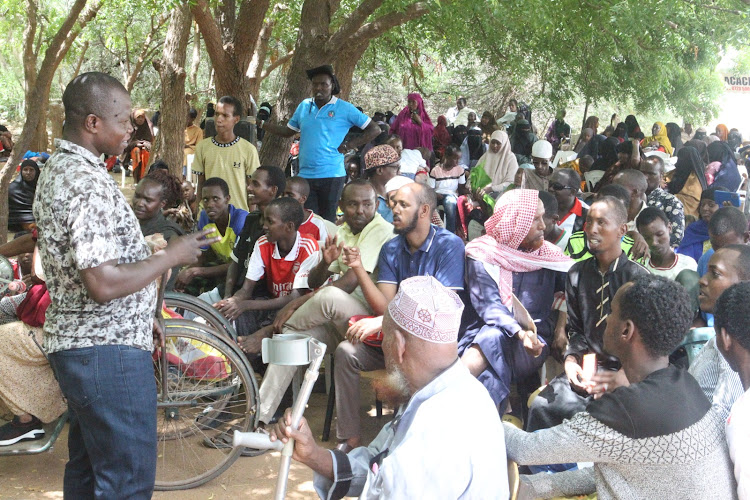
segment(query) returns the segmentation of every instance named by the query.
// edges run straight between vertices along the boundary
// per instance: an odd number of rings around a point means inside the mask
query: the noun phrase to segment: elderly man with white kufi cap
[[[526,188],[541,191],[548,191],[549,183],[553,170],[551,167],[553,156],[553,149],[551,143],[545,140],[538,140],[533,144],[531,155],[534,169],[526,171]]]
[[[498,413],[486,390],[457,358],[457,339],[463,306],[458,296],[431,276],[418,276],[403,281],[395,297],[389,304],[383,323],[383,346],[390,389],[406,403],[400,406],[393,420],[385,426],[369,446],[356,448],[347,454],[339,450],[327,450],[317,445],[305,420],[301,422],[299,430],[291,430],[290,410],[271,432],[272,440],[278,436],[285,441],[290,437],[295,439],[294,458],[315,470],[314,486],[320,497],[331,500],[353,495],[368,499],[420,498],[461,499],[508,499],[509,493],[504,436]],[[472,433],[466,431],[466,422],[471,422]]]

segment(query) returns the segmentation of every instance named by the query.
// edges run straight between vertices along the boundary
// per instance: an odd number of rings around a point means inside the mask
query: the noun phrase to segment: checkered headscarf
[[[494,213],[485,223],[486,235],[471,241],[466,248],[466,256],[500,268],[500,278],[499,289],[502,302],[506,305],[510,304],[512,292],[512,272],[529,272],[544,268],[565,272],[572,266],[573,261],[568,257],[555,245],[547,241],[538,249],[532,252],[524,252],[518,248],[530,231],[539,203],[538,191],[527,189],[513,189],[500,197],[496,203]]]

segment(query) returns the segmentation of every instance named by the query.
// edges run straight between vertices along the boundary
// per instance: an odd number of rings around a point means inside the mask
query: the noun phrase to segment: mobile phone
[[[582,369],[583,373],[583,377],[585,381],[590,381],[596,373],[597,369],[597,362],[595,353],[590,353],[583,356],[583,364]]]
[[[725,203],[724,202],[728,201],[734,206],[740,208],[740,198],[739,194],[735,192],[721,191],[716,191],[714,197],[715,203],[721,206]]]

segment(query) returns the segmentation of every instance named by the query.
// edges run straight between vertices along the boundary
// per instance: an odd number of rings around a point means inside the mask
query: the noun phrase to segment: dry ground
[[[0,457],[0,499],[44,499],[55,500],[63,498],[62,490],[64,466],[67,459],[67,424],[51,451],[40,455],[11,457]],[[275,452],[256,457],[240,457],[228,471],[212,481],[192,490],[172,492],[155,492],[153,499],[196,500],[216,500],[242,498],[263,499],[273,497],[281,454]],[[361,412],[364,438],[370,441],[391,416],[391,411],[386,408],[384,418],[375,417],[374,396],[367,381],[362,381],[363,391]],[[312,485],[312,471],[297,463],[292,463],[287,498],[294,499],[310,499],[317,498]],[[333,424],[331,441],[324,443],[320,441],[324,422],[327,394],[312,394],[305,415],[321,445],[332,448],[335,443],[335,418]],[[132,177],[126,177],[123,192],[128,200],[132,199],[134,189]],[[121,174],[111,174],[120,186]]]

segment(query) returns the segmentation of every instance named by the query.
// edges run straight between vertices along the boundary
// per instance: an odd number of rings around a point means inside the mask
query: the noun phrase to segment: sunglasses
[[[566,189],[574,189],[571,187],[562,185],[562,184],[556,182],[549,185],[550,190],[559,191]]]

